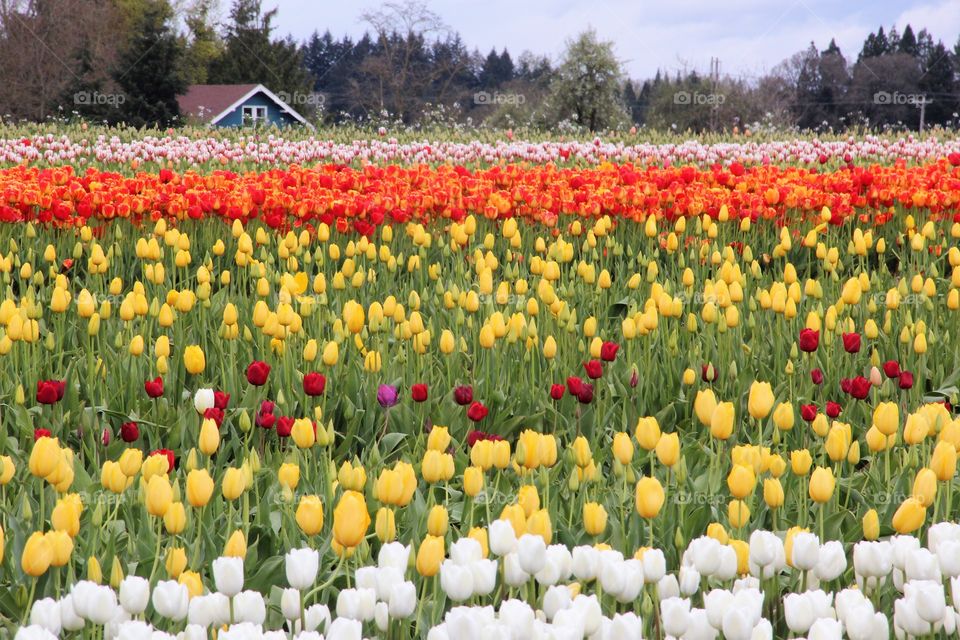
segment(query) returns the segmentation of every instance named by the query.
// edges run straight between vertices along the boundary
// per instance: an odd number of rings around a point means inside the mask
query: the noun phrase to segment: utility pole
[[[932,99],[928,99],[925,93],[920,100],[916,104],[920,109],[919,132],[921,134],[923,133],[925,121],[925,109],[926,105],[931,103],[934,101]]]

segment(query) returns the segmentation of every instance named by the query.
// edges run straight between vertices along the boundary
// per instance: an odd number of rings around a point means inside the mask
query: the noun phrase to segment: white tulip
[[[124,640],[152,640],[154,631],[152,626],[143,621],[137,620],[130,620],[119,624],[117,628],[118,632],[118,637]]]
[[[532,637],[533,631],[533,626],[535,617],[533,609],[525,602],[515,599],[510,599],[501,602],[499,608],[499,620],[509,628],[514,638],[527,638]]]
[[[285,567],[288,584],[292,587],[301,590],[306,590],[314,584],[319,568],[319,552],[310,548],[302,548],[289,551],[285,557]]]
[[[506,584],[511,587],[518,587],[526,583],[530,579],[530,574],[524,571],[520,563],[519,554],[515,552],[512,552],[503,557],[504,575],[504,579]]]
[[[85,620],[76,613],[73,603],[73,598],[72,594],[68,594],[60,599],[60,613],[62,629],[68,631],[77,631],[83,628],[85,624]]]
[[[48,597],[46,598],[35,600],[32,605],[29,618],[31,626],[39,626],[49,631],[55,635],[59,635],[62,628],[60,605],[58,601]]]
[[[378,567],[383,568],[391,567],[402,573],[406,572],[409,562],[411,547],[398,542],[393,542],[382,545],[378,554]]]
[[[120,584],[119,597],[119,604],[132,616],[136,616],[142,614],[146,609],[149,603],[150,591],[150,586],[148,581],[142,577],[134,576],[126,576]]]
[[[14,640],[58,640],[56,636],[46,629],[38,625],[30,625],[28,626],[20,627],[17,631],[14,637]]]
[[[704,606],[709,623],[715,629],[719,631],[722,627],[723,616],[730,607],[734,599],[734,594],[728,590],[722,589],[713,589],[704,596]]]
[[[228,597],[232,597],[236,595],[243,589],[244,579],[244,570],[243,559],[235,557],[229,557],[225,556],[215,559],[212,563],[212,567],[214,576],[214,580],[217,590]]]
[[[442,589],[449,599],[454,602],[462,602],[473,596],[473,574],[469,567],[458,564],[451,560],[444,560],[441,565],[440,570],[440,584]]]
[[[562,609],[568,608],[572,603],[572,599],[570,591],[568,587],[564,585],[556,586],[549,587],[543,597],[543,610],[547,620],[553,620],[556,613]]]
[[[483,557],[482,548],[479,542],[469,537],[462,537],[450,546],[449,555],[450,560],[460,565],[466,565],[476,560],[481,560]]]
[[[572,554],[572,572],[577,579],[583,581],[589,581],[597,578],[598,566],[600,559],[600,552],[595,547],[584,545],[573,547]]]
[[[283,590],[281,597],[281,612],[285,620],[295,620],[300,618],[301,612],[300,591],[294,588],[288,588]]]
[[[498,556],[504,556],[512,552],[516,551],[518,542],[512,525],[507,520],[495,520],[488,526],[488,541],[490,552]]]
[[[540,571],[546,565],[546,546],[542,537],[537,535],[525,534],[519,538],[517,545],[517,553],[520,565],[524,572],[533,575]]]
[[[829,541],[820,546],[817,563],[814,572],[816,576],[819,580],[828,581],[835,580],[846,570],[847,564],[846,554],[840,541]]]
[[[690,603],[689,599],[683,599],[676,597],[671,597],[660,601],[660,614],[663,624],[663,628],[666,634],[676,637],[682,636],[686,630],[689,623],[690,613]]]
[[[417,596],[416,587],[412,582],[406,581],[393,585],[388,599],[389,616],[396,619],[402,619],[410,617],[414,613],[417,602]]]
[[[480,559],[471,563],[469,567],[473,576],[473,591],[475,596],[486,596],[492,593],[496,586],[497,572],[498,567],[496,561]]]
[[[215,405],[215,398],[213,389],[207,388],[197,389],[194,395],[194,405],[198,414],[203,415],[207,409],[213,408]]]
[[[649,548],[643,551],[642,557],[644,580],[646,584],[653,584],[658,582],[666,574],[666,562],[662,550],[655,548]]]
[[[174,621],[179,621],[187,617],[189,604],[189,593],[187,587],[174,580],[158,582],[152,593],[152,603],[158,615]]]
[[[266,618],[266,607],[263,596],[258,591],[247,590],[241,592],[235,596],[234,601],[235,618],[237,622],[247,622],[257,625],[262,625]]]
[[[792,539],[792,565],[796,568],[803,571],[808,571],[814,568],[818,564],[820,552],[820,542],[817,536],[808,532],[801,532],[794,535]]]

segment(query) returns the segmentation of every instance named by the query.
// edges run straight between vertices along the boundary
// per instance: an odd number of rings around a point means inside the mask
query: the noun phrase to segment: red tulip
[[[804,404],[799,408],[801,409],[800,413],[803,420],[807,422],[812,422],[816,418],[818,411],[816,404]]]
[[[478,422],[482,420],[487,416],[489,412],[488,408],[479,402],[473,402],[469,407],[467,411],[467,417],[474,422]]]
[[[310,372],[305,375],[303,379],[303,388],[306,395],[311,396],[322,396],[325,390],[326,380],[325,376],[316,372]]]
[[[501,436],[494,434],[485,432],[478,430],[471,430],[468,434],[466,440],[469,447],[473,447],[477,442],[482,440],[495,441],[504,440]]]
[[[579,395],[580,389],[584,383],[579,377],[573,376],[569,376],[566,381],[566,385],[567,389],[571,395],[575,396]]]
[[[602,376],[603,370],[602,363],[597,360],[591,360],[583,364],[584,369],[588,377],[592,379],[597,379]]]
[[[120,434],[122,440],[127,443],[135,442],[139,437],[139,431],[137,423],[130,420],[129,422],[125,422],[121,425]]]
[[[862,376],[857,376],[850,381],[850,390],[849,392],[851,396],[857,399],[865,399],[868,395],[871,388],[871,384],[870,381]]]
[[[473,394],[472,387],[468,385],[462,385],[456,387],[453,392],[453,396],[456,403],[461,406],[469,405],[473,400]]]
[[[553,400],[558,401],[562,398],[566,390],[565,386],[561,384],[552,384],[550,391],[550,395]]]
[[[51,431],[43,428],[35,428],[34,431],[34,441],[38,440],[43,437],[52,437]]]
[[[861,345],[861,338],[859,334],[854,332],[855,333],[844,333],[842,336],[842,341],[844,349],[847,353],[855,353],[859,352]]]
[[[214,404],[215,408],[225,411],[229,404],[230,398],[230,394],[220,391],[214,391]]]
[[[279,437],[284,438],[289,437],[292,430],[294,419],[288,416],[282,416],[277,419],[276,426],[276,431]]]
[[[267,400],[263,400],[257,412],[255,421],[258,426],[265,429],[271,429],[277,420],[273,413],[275,404]]]
[[[46,380],[37,382],[37,391],[36,398],[38,403],[51,405],[62,399],[65,391],[65,381],[59,380]]]
[[[418,383],[411,386],[411,396],[414,401],[419,403],[427,400],[428,396],[428,388],[426,384],[422,383]]]
[[[814,368],[816,369],[811,370],[811,380],[815,385],[819,385],[823,383],[824,378],[823,373],[819,368]]]
[[[817,350],[819,343],[819,331],[807,328],[805,328],[800,331],[799,338],[799,346],[802,351],[807,352],[813,352]]]
[[[914,378],[912,373],[904,370],[903,372],[902,370],[898,379],[900,389],[906,390],[911,389],[914,383]]]
[[[157,398],[163,395],[164,387],[162,378],[158,376],[154,379],[145,381],[144,386],[146,394],[151,398]]]
[[[266,382],[270,372],[271,368],[266,362],[255,360],[248,365],[246,372],[246,377],[249,384],[256,386],[263,386]]]
[[[609,362],[615,360],[619,348],[618,344],[611,342],[604,342],[601,347],[601,360]]]
[[[901,375],[900,367],[898,362],[894,360],[890,360],[883,364],[883,370],[885,374],[888,378],[897,378]]]
[[[828,401],[826,404],[826,415],[832,419],[838,417],[842,411],[842,407],[839,403]]]
[[[219,429],[224,419],[224,411],[216,407],[212,407],[207,409],[206,409],[203,415],[203,419],[212,419],[216,424]]]

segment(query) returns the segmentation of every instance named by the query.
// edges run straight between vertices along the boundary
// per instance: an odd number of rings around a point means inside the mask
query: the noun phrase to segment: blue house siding
[[[261,91],[251,96],[242,104],[219,120],[215,126],[228,127],[235,127],[244,126],[243,119],[243,106],[261,106],[266,107],[268,123],[281,127],[289,125],[300,124],[297,120],[287,112],[283,111],[281,107],[268,96]]]

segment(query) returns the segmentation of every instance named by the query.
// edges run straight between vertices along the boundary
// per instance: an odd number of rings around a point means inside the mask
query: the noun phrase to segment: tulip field
[[[0,632],[20,639],[411,639],[701,640],[946,638],[960,635],[960,414],[960,144],[956,140],[860,139],[629,145],[595,142],[335,142],[186,135],[114,139],[104,132],[22,135],[0,139]]]

